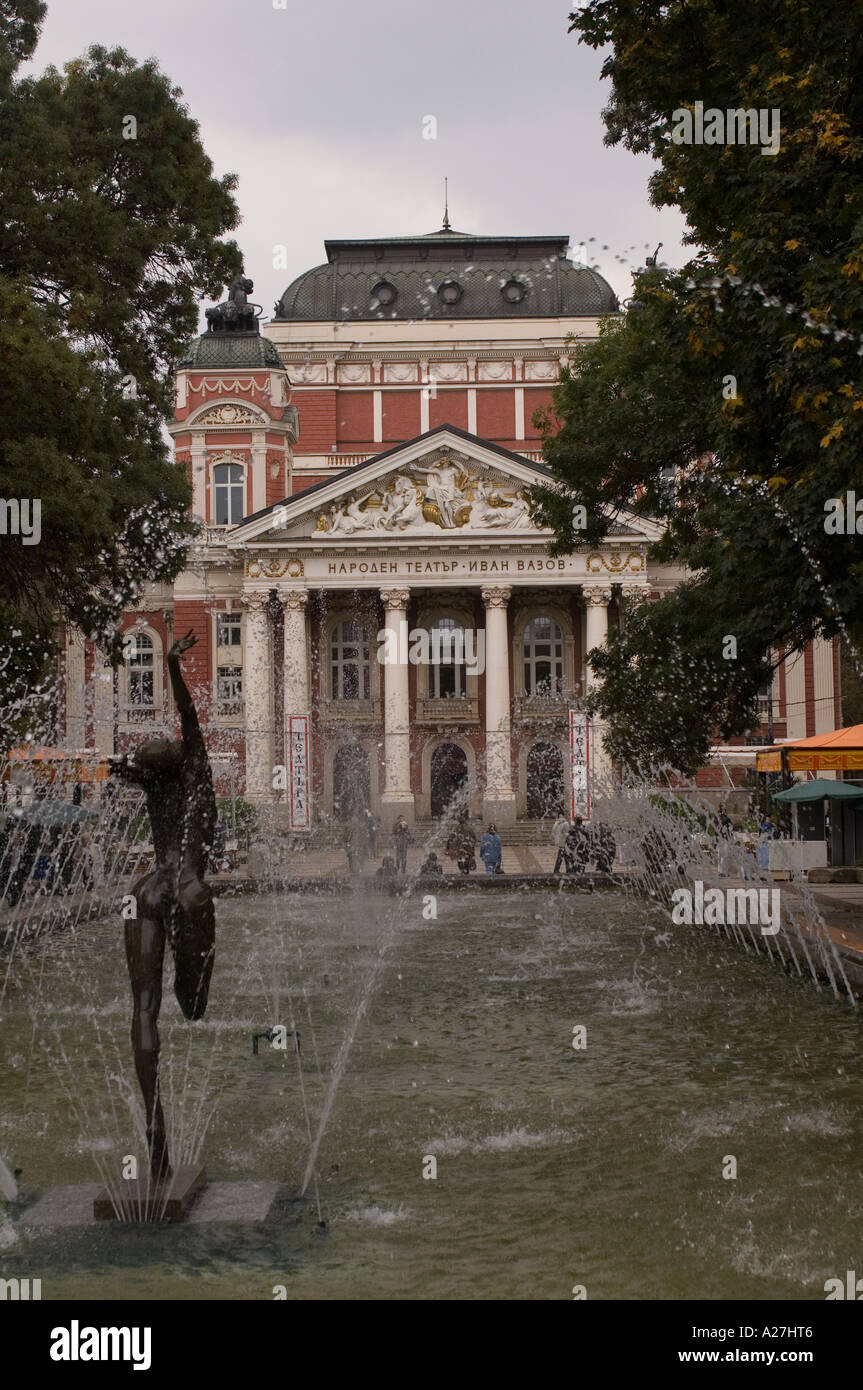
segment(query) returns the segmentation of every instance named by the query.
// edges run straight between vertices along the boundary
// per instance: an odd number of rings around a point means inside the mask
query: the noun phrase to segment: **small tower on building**
[[[260,307],[247,300],[254,282],[240,275],[229,288],[227,301],[207,311],[208,329],[193,342],[177,369],[175,415],[168,428],[173,438],[176,462],[187,467],[193,494],[192,513],[209,527],[229,527],[291,494],[292,449],[298,434],[297,409],[290,404],[290,382],[276,346],[259,332]]]

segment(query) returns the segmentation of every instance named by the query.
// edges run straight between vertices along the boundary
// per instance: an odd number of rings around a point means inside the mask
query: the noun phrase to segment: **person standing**
[[[758,867],[765,870],[769,869],[770,851],[770,844],[775,837],[776,826],[766,815],[761,822],[759,836],[756,851],[756,856]]]
[[[460,873],[467,876],[476,866],[475,860],[476,838],[470,825],[468,809],[464,808],[459,812],[457,822],[447,842],[446,851],[450,859],[454,860]]]
[[[733,824],[724,806],[720,806],[718,816],[719,827],[717,865],[718,873],[723,876],[729,876],[732,871],[732,858]]]
[[[406,873],[407,847],[413,840],[404,817],[400,814],[394,826],[392,833],[395,852],[397,872]]]
[[[382,891],[385,883],[392,881],[396,878],[396,866],[395,861],[392,856],[384,856],[381,865],[375,872],[376,887],[378,891]]]
[[[489,823],[487,831],[482,837],[480,845],[480,856],[486,866],[487,874],[492,875],[501,872],[502,856],[502,842],[493,823]]]
[[[584,826],[582,817],[576,816],[567,836],[565,852],[568,874],[584,874],[589,857],[590,847],[588,836]]]
[[[465,817],[459,828],[459,835],[457,865],[460,873],[466,875],[476,869],[475,851],[476,847],[476,839],[468,818]]]
[[[349,873],[354,874],[362,873],[367,854],[367,831],[364,819],[356,815],[350,823],[350,827],[348,843],[348,851]]]
[[[593,856],[597,872],[605,874],[611,874],[617,848],[613,834],[609,827],[601,823],[595,827],[591,838]]]
[[[364,813],[368,846],[369,858],[377,858],[377,843],[376,838],[377,826],[377,822],[373,814],[367,807]]]
[[[569,820],[562,814],[554,822],[552,830],[552,839],[557,851],[553,874],[558,874],[562,866],[565,866],[566,860],[565,849],[567,838],[571,828]]]

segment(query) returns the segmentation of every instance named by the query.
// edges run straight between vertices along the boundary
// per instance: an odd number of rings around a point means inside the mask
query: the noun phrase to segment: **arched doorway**
[[[333,814],[337,819],[348,820],[362,813],[365,809],[370,807],[370,778],[368,756],[365,750],[357,744],[345,744],[337,750],[333,763]]]
[[[538,742],[530,748],[527,758],[527,813],[529,818],[536,819],[561,814],[564,809],[564,759],[559,749],[548,742]]]
[[[458,745],[448,743],[440,746],[433,751],[431,762],[430,793],[430,808],[432,816],[442,816],[453,798],[467,784],[468,778],[467,756]]]

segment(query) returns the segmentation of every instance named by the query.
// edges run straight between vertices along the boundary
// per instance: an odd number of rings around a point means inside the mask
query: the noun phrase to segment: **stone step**
[[[547,819],[539,821],[519,821],[512,825],[503,825],[498,828],[504,847],[528,847],[552,844],[552,821]],[[324,851],[344,848],[344,826],[332,823],[328,825],[316,825],[311,832],[295,835],[311,849]],[[270,830],[281,836],[293,838],[289,823],[287,807],[275,806],[267,809],[265,821],[261,828],[263,839]],[[412,830],[415,843],[421,844],[429,840],[441,824],[438,818],[418,818]],[[377,836],[379,853],[388,852],[392,846],[391,835],[381,827]],[[485,829],[486,823],[480,817],[473,817],[472,827],[478,841]]]

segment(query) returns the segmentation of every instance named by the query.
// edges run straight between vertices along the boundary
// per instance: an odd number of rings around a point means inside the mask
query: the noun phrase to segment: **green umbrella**
[[[834,800],[863,800],[863,788],[845,782],[816,779],[808,782],[799,783],[788,789],[773,794],[773,800],[788,802],[807,802],[827,799]]]

